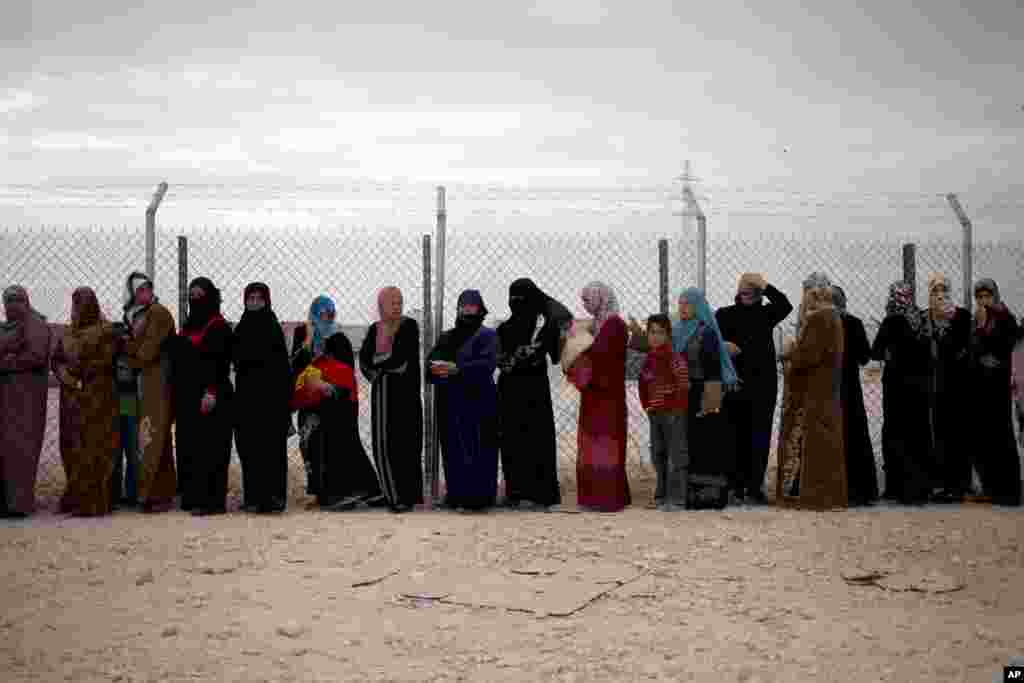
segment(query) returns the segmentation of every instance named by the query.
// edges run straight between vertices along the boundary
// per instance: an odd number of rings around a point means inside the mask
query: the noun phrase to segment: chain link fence
[[[403,288],[407,314],[422,321],[424,267],[421,235],[433,232],[433,226],[379,225],[369,228],[318,225],[311,228],[161,227],[157,238],[156,285],[160,297],[180,322],[177,235],[188,239],[188,276],[208,276],[223,291],[225,316],[236,321],[242,312],[242,289],[253,280],[265,281],[271,288],[274,307],[282,321],[304,321],[311,300],[322,292],[336,300],[339,320],[358,349],[367,325],[376,319],[376,291],[389,283]],[[678,230],[679,220],[669,206],[638,216],[642,229],[611,228],[602,232],[553,230],[534,215],[506,215],[501,212],[473,213],[458,221],[453,197],[446,252],[443,319],[446,329],[454,322],[456,297],[464,288],[480,289],[491,314],[486,324],[495,326],[508,315],[507,286],[518,277],[528,277],[583,318],[579,292],[590,280],[604,280],[616,290],[623,314],[643,318],[659,309],[659,238],[669,238],[670,303],[681,288],[696,283],[697,247],[692,235]],[[849,312],[861,318],[872,338],[883,314],[889,283],[902,277],[902,240],[850,235],[769,235],[738,237],[711,233],[707,242],[707,294],[714,308],[732,303],[740,272],[759,271],[798,306],[802,280],[812,271],[824,271],[847,292]],[[0,227],[0,270],[8,281],[26,285],[35,307],[57,324],[69,320],[72,289],[83,284],[93,287],[107,316],[120,315],[125,275],[143,265],[145,241],[142,231],[126,228]],[[974,249],[973,277],[993,276],[1002,286],[1004,299],[1018,315],[1024,308],[1024,242],[979,243]],[[579,395],[553,367],[550,373],[563,484],[569,492],[575,488],[576,430]],[[947,274],[957,292],[962,281],[962,248],[956,239],[917,242],[917,281],[919,305],[930,272]],[[56,388],[51,391],[48,427],[41,461],[38,493],[44,505],[58,496],[65,482],[58,451],[58,405]],[[630,426],[627,459],[632,480],[650,480],[648,426],[633,383],[627,387]],[[881,459],[881,370],[872,363],[863,373],[864,394],[876,459]],[[305,476],[296,438],[290,442],[290,484],[293,501],[304,497]],[[360,426],[364,444],[370,445],[369,386],[360,378]],[[231,495],[237,503],[241,479],[234,459],[231,472]],[[795,313],[779,327],[779,338],[792,335]]]

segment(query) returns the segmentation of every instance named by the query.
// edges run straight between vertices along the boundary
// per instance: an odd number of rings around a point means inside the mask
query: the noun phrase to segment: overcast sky
[[[0,28],[0,155],[0,183],[167,178],[173,182],[208,182],[245,177],[257,183],[289,178],[304,183],[369,178],[438,182],[608,185],[672,181],[689,157],[703,182],[724,187],[770,187],[788,191],[863,191],[1013,193],[1024,188],[1024,51],[1019,44],[1024,12],[1018,0],[982,0],[967,8],[952,0],[841,2],[668,2],[663,0],[524,2],[272,2],[259,9],[218,11],[212,1],[20,1],[6,3]]]

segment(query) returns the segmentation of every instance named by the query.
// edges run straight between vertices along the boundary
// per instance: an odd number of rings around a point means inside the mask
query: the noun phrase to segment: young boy
[[[686,510],[688,463],[687,425],[688,413],[688,371],[685,354],[673,352],[670,319],[664,313],[649,316],[647,323],[648,352],[639,378],[638,389],[642,406],[649,416],[652,460],[656,470],[657,480],[654,506],[663,511]]]

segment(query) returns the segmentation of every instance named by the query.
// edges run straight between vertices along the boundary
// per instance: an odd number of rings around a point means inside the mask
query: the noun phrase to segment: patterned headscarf
[[[722,384],[727,388],[735,386],[738,382],[738,378],[730,356],[727,350],[713,311],[707,301],[703,290],[691,287],[682,291],[678,297],[680,301],[684,300],[694,307],[694,314],[692,318],[685,320],[678,320],[673,323],[672,330],[673,350],[678,353],[686,353],[691,339],[701,326],[712,329],[718,339]]]
[[[922,323],[922,313],[914,301],[913,289],[907,281],[899,280],[890,285],[885,311],[887,316],[904,316],[913,331],[917,332],[920,328]]]
[[[993,303],[989,308],[989,314],[982,325],[978,320],[974,315],[974,327],[975,333],[990,334],[993,330],[997,321],[1007,317],[1012,317],[1006,305],[1002,301],[998,285],[993,278],[982,278],[976,282],[973,289],[976,298],[980,292],[990,292],[993,298]]]
[[[826,274],[817,271],[810,274],[802,283],[803,295],[802,300],[799,306],[796,322],[796,336],[799,338],[806,312],[806,305],[809,295],[826,292],[830,302],[832,298],[832,283],[830,279]]]
[[[320,315],[325,312],[336,313],[334,301],[325,295],[321,295],[316,298],[310,306],[308,318],[312,334],[309,338],[310,348],[314,357],[318,356],[323,353],[325,340],[331,337],[338,329],[336,322],[332,320],[321,320]]]
[[[402,319],[400,313],[398,321],[387,320],[385,310],[395,297],[402,297],[402,292],[398,287],[389,286],[383,288],[378,292],[377,301],[378,314],[380,318],[376,330],[376,354],[383,354],[390,353],[393,346],[393,340],[397,330],[396,323]]]
[[[129,275],[127,279],[123,296],[123,303],[125,308],[129,307],[133,304],[135,295],[140,288],[147,286],[153,289],[153,282],[146,274],[138,271],[134,271]]]
[[[832,283],[830,279],[826,274],[817,271],[812,273],[803,281],[802,286],[805,292],[812,289],[823,288],[832,288]]]
[[[944,336],[950,326],[950,322],[955,312],[956,308],[949,295],[951,284],[949,278],[940,273],[932,273],[927,280],[927,285],[929,297],[929,302],[924,333],[931,337],[935,333],[940,337]],[[942,286],[946,290],[943,294],[937,290]]]
[[[619,313],[619,306],[616,295],[610,286],[600,281],[592,281],[582,289],[581,295],[586,312],[594,316],[594,323],[592,334],[597,337],[603,325],[611,316]]]
[[[929,308],[936,313],[944,313],[948,316],[955,307],[949,297],[949,293],[951,288],[951,283],[948,277],[940,273],[933,273],[928,277],[927,286],[929,297]],[[941,294],[937,291],[940,287],[944,287],[945,293]]]
[[[752,297],[752,301],[751,305],[756,306],[762,302],[763,296],[763,291],[757,285],[759,278],[758,274],[748,272],[741,275],[738,282],[736,299],[736,303],[742,305],[739,298],[742,292],[750,292]]]
[[[992,294],[994,304],[1000,304],[1002,303],[1000,291],[998,285],[994,279],[990,278],[980,278],[975,284],[973,290],[974,295],[976,296],[981,292],[988,292]]]
[[[139,316],[147,310],[151,304],[143,306],[135,303],[135,297],[140,288],[147,287],[153,289],[153,281],[144,273],[136,271],[130,274],[126,280],[125,289],[123,296],[123,310],[124,314],[123,319],[126,324],[131,325],[135,320]],[[151,303],[158,303],[158,298],[154,295]]]

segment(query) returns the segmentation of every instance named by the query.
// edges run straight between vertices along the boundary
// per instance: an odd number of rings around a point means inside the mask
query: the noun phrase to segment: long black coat
[[[768,392],[773,396],[777,393],[778,379],[776,349],[773,334],[774,328],[784,320],[793,310],[793,306],[785,294],[769,284],[763,291],[767,304],[745,306],[738,303],[718,309],[715,315],[724,340],[736,344],[742,352],[733,359],[736,372],[746,389]]]
[[[863,504],[875,500],[878,496],[877,474],[874,454],[865,407],[861,377],[861,368],[871,360],[871,349],[863,323],[858,317],[843,313],[844,343],[844,362],[841,394],[844,423],[844,436],[850,504]]]
[[[882,452],[884,467],[886,497],[904,502],[925,502],[940,477],[932,446],[929,410],[929,391],[931,372],[929,341],[913,329],[905,316],[899,314],[887,316],[883,321],[872,345],[872,358],[883,363],[883,409]]]

